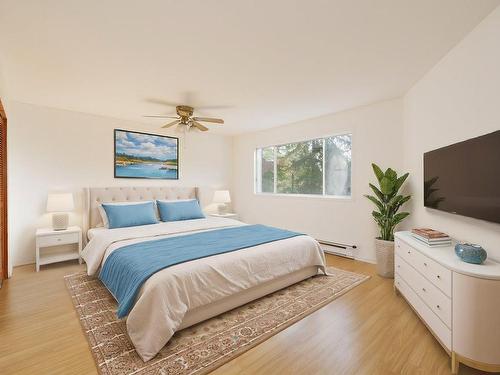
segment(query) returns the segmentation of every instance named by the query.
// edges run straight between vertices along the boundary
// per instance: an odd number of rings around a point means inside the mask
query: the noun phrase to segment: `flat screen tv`
[[[424,206],[452,213],[490,221],[500,223],[500,130],[492,133],[428,152],[424,154]]]

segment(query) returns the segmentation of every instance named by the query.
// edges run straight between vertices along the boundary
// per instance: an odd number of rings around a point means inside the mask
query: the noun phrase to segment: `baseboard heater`
[[[319,242],[324,252],[335,255],[342,256],[347,258],[354,259],[354,251],[357,247],[356,245],[352,245],[339,243],[330,241],[322,240],[316,240]]]

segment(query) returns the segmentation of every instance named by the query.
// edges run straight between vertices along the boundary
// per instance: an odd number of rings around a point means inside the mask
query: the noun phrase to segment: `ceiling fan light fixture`
[[[190,106],[186,105],[177,105],[176,108],[177,117],[170,116],[164,115],[149,115],[143,117],[170,118],[175,118],[176,120],[166,124],[167,125],[161,126],[164,128],[168,128],[172,126],[177,125],[176,131],[181,129],[185,132],[190,131],[194,128],[200,131],[208,131],[209,129],[204,125],[199,122],[206,122],[218,124],[224,124],[224,120],[218,118],[198,117],[193,117],[194,108]]]

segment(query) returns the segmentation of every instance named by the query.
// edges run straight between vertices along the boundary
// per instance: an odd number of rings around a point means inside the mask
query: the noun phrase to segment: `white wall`
[[[213,188],[229,187],[230,182],[232,142],[231,138],[205,133],[190,133],[180,140],[180,181],[148,180],[113,179],[113,129],[118,128],[162,134],[168,134],[162,129],[115,119],[68,111],[35,106],[7,100],[5,104],[9,122],[8,142],[9,192],[9,229],[10,265],[18,265],[33,262],[35,249],[34,234],[36,228],[50,225],[50,216],[45,213],[46,198],[49,191],[74,191],[76,200],[76,211],[70,215],[72,224],[81,224],[82,188],[88,186],[139,185],[164,185],[197,186],[201,188],[200,197],[202,204],[206,206],[211,201]],[[169,135],[180,136],[174,132]]]
[[[263,131],[235,136],[233,143],[233,175],[234,207],[243,220],[252,223],[262,223],[304,232],[320,239],[352,244],[359,246],[357,258],[371,261],[375,259],[373,241],[377,234],[376,226],[371,217],[372,205],[362,195],[369,192],[368,182],[374,180],[371,163],[375,162],[385,168],[391,167],[401,171],[402,163],[402,148],[401,143],[403,124],[403,104],[401,99],[381,102],[347,111],[299,122]],[[352,188],[352,199],[321,198],[261,195],[254,194],[254,150],[258,147],[344,133],[353,133]]]
[[[500,260],[500,225],[423,208],[423,171],[422,154],[427,151],[500,129],[500,8],[497,8],[408,92],[404,99],[404,112],[405,124],[404,135],[405,167],[412,175],[410,186],[415,198],[412,205],[413,211],[411,224],[422,226],[429,226],[442,230],[459,239],[475,242],[483,245],[491,257]],[[491,166],[491,173],[500,173],[500,166]]]

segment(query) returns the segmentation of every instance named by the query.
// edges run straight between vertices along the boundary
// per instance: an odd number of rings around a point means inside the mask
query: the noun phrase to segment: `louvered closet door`
[[[0,282],[7,277],[7,182],[7,173],[6,146],[7,139],[6,135],[7,127],[7,120],[1,101],[0,102]]]

